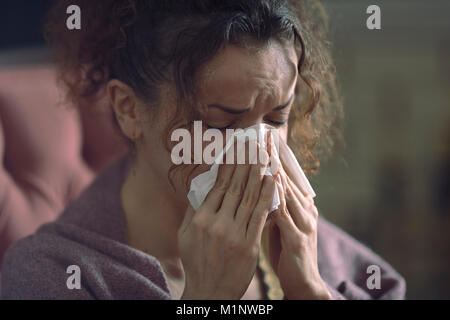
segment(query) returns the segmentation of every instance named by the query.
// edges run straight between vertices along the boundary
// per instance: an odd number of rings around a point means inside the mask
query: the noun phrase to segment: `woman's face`
[[[294,92],[298,76],[298,57],[296,51],[292,45],[285,45],[274,41],[265,48],[258,51],[245,49],[230,45],[226,48],[211,61],[199,70],[197,81],[197,99],[199,107],[204,111],[204,116],[201,120],[204,124],[203,128],[213,127],[222,129],[225,138],[225,128],[246,128],[259,123],[266,123],[278,128],[282,139],[286,142],[288,129],[287,123],[294,98]],[[162,184],[169,188],[168,173],[172,165],[171,156],[162,142],[162,138],[169,120],[173,115],[175,108],[174,93],[170,89],[163,96],[163,102],[160,106],[162,112],[147,125],[142,125],[142,135],[137,146],[138,160],[146,170],[152,170]],[[180,202],[187,201],[186,196],[191,179],[210,169],[210,165],[187,165],[174,176],[174,182],[176,189],[176,196]]]

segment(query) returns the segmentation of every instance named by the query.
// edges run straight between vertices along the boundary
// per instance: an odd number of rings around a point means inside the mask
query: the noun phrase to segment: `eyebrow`
[[[217,108],[223,111],[228,113],[237,115],[247,113],[252,110],[252,107],[242,110],[237,110],[233,108],[219,104],[209,104],[208,107],[212,107]],[[279,111],[284,109],[288,107],[291,102],[294,98],[295,96],[295,92],[286,103],[282,105],[278,106],[273,109],[273,111]]]

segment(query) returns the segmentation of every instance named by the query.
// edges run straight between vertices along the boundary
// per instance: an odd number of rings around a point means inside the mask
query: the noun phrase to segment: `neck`
[[[161,263],[173,265],[179,265],[180,261],[178,247],[177,232],[182,222],[184,213],[186,209],[185,204],[176,201],[176,195],[170,187],[168,183],[161,184],[160,181],[167,181],[167,179],[161,179],[148,164],[143,161],[137,161],[134,166],[130,171],[126,180],[122,188],[121,196],[127,224],[128,244],[133,247],[157,258]]]

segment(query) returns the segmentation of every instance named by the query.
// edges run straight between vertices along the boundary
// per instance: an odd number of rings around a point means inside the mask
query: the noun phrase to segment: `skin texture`
[[[129,245],[154,256],[159,260],[167,276],[173,297],[191,299],[218,299],[261,298],[259,284],[255,273],[262,231],[275,187],[282,189],[289,198],[276,215],[271,227],[271,261],[279,275],[283,290],[289,299],[315,299],[328,298],[329,294],[319,275],[317,264],[316,228],[305,229],[302,224],[291,223],[307,216],[316,216],[317,210],[312,202],[310,206],[302,204],[310,200],[299,197],[298,190],[291,191],[286,176],[280,184],[261,175],[261,163],[254,165],[222,165],[219,170],[219,177],[215,186],[200,209],[194,213],[186,197],[191,179],[208,170],[210,166],[204,165],[182,171],[175,179],[175,190],[171,189],[168,178],[168,172],[171,165],[170,154],[162,143],[165,126],[175,110],[174,89],[169,85],[162,88],[162,102],[156,114],[149,115],[147,104],[136,96],[131,88],[116,79],[108,82],[107,91],[122,131],[126,136],[135,142],[137,152],[135,164],[122,188],[121,200],[126,217]],[[293,46],[274,41],[256,51],[229,45],[199,71],[197,81],[197,99],[204,118],[200,120],[212,127],[246,128],[256,124],[265,122],[271,125],[287,121],[292,102],[284,110],[274,111],[276,107],[283,105],[293,96],[298,74],[297,68],[298,56]],[[226,106],[236,111],[247,110],[241,114],[230,114],[212,105]],[[286,141],[288,128],[286,124],[279,127],[281,140]],[[312,224],[316,224],[318,219],[310,219]],[[189,184],[182,182],[187,175]],[[286,218],[291,213],[292,219]]]
[[[280,197],[281,204],[279,210],[275,211],[269,227],[270,244],[271,248],[270,253],[271,263],[276,272],[286,296],[290,299],[301,300],[321,299],[330,300],[331,296],[319,273],[317,259],[317,233],[318,211],[314,204],[313,198],[305,193],[291,180],[281,165],[280,173],[276,178],[276,184]]]

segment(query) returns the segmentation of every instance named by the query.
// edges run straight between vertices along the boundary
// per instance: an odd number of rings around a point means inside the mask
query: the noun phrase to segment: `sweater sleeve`
[[[71,274],[67,273],[68,263],[62,260],[53,259],[52,256],[43,252],[33,244],[33,237],[30,237],[17,241],[6,253],[2,268],[1,287],[2,299],[7,300],[90,300],[95,298],[90,291],[82,284],[80,289],[71,289],[68,285],[69,278]]]
[[[406,286],[404,278],[388,263],[370,249],[359,242],[340,229],[325,220],[322,217],[319,222],[318,245],[318,257],[319,269],[322,276],[328,287],[333,299],[339,300],[348,299],[366,300],[371,299],[394,299],[396,300],[405,298]]]
[[[90,232],[68,225],[52,223],[42,228],[46,230],[24,239],[18,241],[7,251],[2,269],[2,291],[3,299],[12,300],[157,300],[171,300],[169,289],[160,264],[152,257],[124,245]]]

